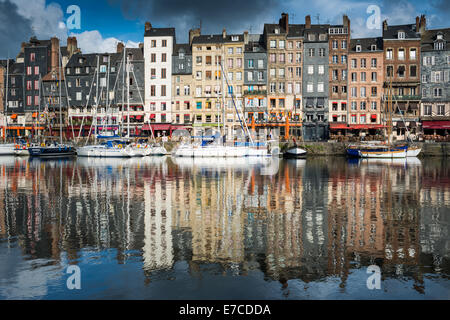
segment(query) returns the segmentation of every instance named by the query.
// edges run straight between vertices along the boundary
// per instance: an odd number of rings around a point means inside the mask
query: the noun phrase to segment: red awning
[[[153,124],[151,125],[144,125],[142,128],[142,130],[147,131],[152,131],[150,130],[157,131],[169,131],[171,127],[171,124]]]
[[[348,124],[342,123],[330,123],[330,129],[349,129],[347,125]]]
[[[143,116],[142,115],[138,115],[137,117],[136,115],[136,120],[141,120]]]
[[[372,120],[373,119],[377,119],[377,115],[371,115]]]
[[[423,129],[450,129],[450,121],[423,121]]]
[[[155,114],[151,114],[150,117],[150,119],[155,119],[156,117],[156,115]]]
[[[377,124],[357,124],[355,125],[350,125],[350,129],[380,129],[385,128],[385,126]]]

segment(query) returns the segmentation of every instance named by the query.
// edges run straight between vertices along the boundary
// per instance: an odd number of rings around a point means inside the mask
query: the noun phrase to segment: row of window
[[[338,64],[339,62],[339,56],[337,55],[333,55],[332,58],[332,63],[334,64]],[[347,55],[341,55],[341,59],[340,60],[341,64],[347,64]]]
[[[301,78],[301,67],[295,67],[297,68],[292,67],[288,67],[287,70],[287,77],[290,78],[297,78]],[[278,69],[278,73],[277,70],[275,68],[271,68],[269,74],[271,78],[273,78],[277,77],[283,79],[286,77],[286,69],[282,68]],[[294,75],[294,71],[295,69],[295,73]]]
[[[284,40],[270,40],[269,44],[271,49],[285,49],[286,47],[286,41]],[[295,49],[299,49],[302,47],[301,42],[302,41],[288,41],[287,44],[287,49],[294,49],[294,45],[295,47]]]
[[[282,64],[286,63],[286,55],[283,53],[278,54],[278,60],[277,58],[277,54],[273,53],[270,53],[272,54],[269,54],[269,62],[272,63],[277,63]],[[301,63],[301,53],[297,52],[296,54],[295,52],[295,61],[294,58],[294,53],[288,53],[287,56],[287,63]]]
[[[443,96],[443,88],[435,88],[429,89],[423,88],[422,91],[422,97],[427,98],[425,97],[429,97],[442,98]]]
[[[333,40],[332,43],[332,49],[335,50],[340,49],[338,48],[343,49],[347,49],[347,40],[342,40],[340,41],[341,45],[339,47],[339,41],[337,40]]]
[[[359,81],[361,82],[365,82],[367,81],[366,72],[360,72]],[[352,73],[351,74],[351,82],[358,82],[358,73],[354,72]],[[371,81],[373,82],[377,82],[378,79],[377,72],[372,72],[371,75]]]
[[[395,75],[398,77],[402,78],[407,77],[406,72],[406,66],[402,65],[400,65],[395,72]],[[410,65],[409,69],[409,73],[408,77],[417,77],[417,66],[415,65]],[[386,75],[389,77],[393,77],[394,75],[394,67],[392,66],[387,66],[386,69]]]
[[[365,58],[361,58],[363,59],[360,59],[360,64],[359,68],[367,68],[367,61]],[[356,69],[354,68],[358,68],[358,59],[352,59],[351,62],[351,68]],[[376,68],[378,64],[377,62],[377,58],[372,58],[371,61],[371,68]]]
[[[397,50],[397,54],[396,56],[398,60],[405,60],[406,58],[406,51],[404,48],[400,48],[398,49]],[[409,60],[416,60],[417,58],[417,50],[416,48],[412,48],[410,49],[409,50]],[[390,60],[393,59],[394,59],[394,49],[390,48],[387,48],[386,51],[386,59]]]
[[[321,57],[325,57],[326,53],[326,48],[318,48],[317,53],[318,51],[318,56]],[[314,57],[316,54],[316,49],[314,48],[309,48],[308,51],[308,56],[310,57]]]
[[[437,105],[436,110],[438,112],[434,113],[433,112],[433,106],[429,105],[425,105],[424,108],[424,115],[427,116],[439,115],[440,116],[446,116],[446,106],[444,105]]]
[[[284,93],[293,94],[293,93],[297,94],[301,93],[301,83],[287,83],[287,87],[285,82],[280,82],[277,84],[278,83],[272,82],[269,87],[270,93],[274,94],[275,93]]]
[[[154,48],[158,47],[158,41],[156,40],[151,40],[151,47]],[[161,44],[160,42],[161,47],[167,47],[167,41],[168,40],[165,39],[161,40]]]
[[[365,87],[360,87],[360,98],[366,98],[367,96],[367,88]],[[352,98],[358,98],[358,91],[356,87],[351,87],[350,89]],[[377,87],[371,87],[371,97],[377,97],[378,93],[378,91]]]

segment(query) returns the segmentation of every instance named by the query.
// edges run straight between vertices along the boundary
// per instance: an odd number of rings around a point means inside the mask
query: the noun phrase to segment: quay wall
[[[346,156],[346,150],[349,144],[344,142],[304,142],[299,146],[307,151],[309,156]],[[450,142],[419,142],[416,144],[422,148],[422,152],[420,157],[450,157]],[[179,144],[176,142],[168,142],[164,144],[166,149],[170,152]],[[287,143],[280,143],[281,151],[285,150],[287,146]]]

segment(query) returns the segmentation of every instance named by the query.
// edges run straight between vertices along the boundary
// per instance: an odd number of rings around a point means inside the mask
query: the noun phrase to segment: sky
[[[415,23],[416,15],[426,14],[428,28],[450,27],[450,0],[290,0],[188,0],[32,0],[0,0],[0,58],[14,58],[19,52],[21,43],[28,40],[33,35],[40,39],[48,39],[53,36],[59,37],[64,45],[68,36],[76,36],[80,47],[84,53],[99,52],[114,52],[118,41],[125,42],[128,47],[137,47],[139,42],[143,42],[144,26],[146,21],[151,22],[153,27],[176,27],[177,43],[187,42],[189,29],[201,26],[203,34],[221,33],[224,27],[228,33],[241,33],[246,30],[252,33],[262,33],[264,23],[277,23],[282,12],[289,13],[290,23],[304,24],[306,14],[311,15],[313,23],[321,23],[342,24],[342,14],[347,14],[351,20],[352,37],[381,36],[381,22],[386,18],[389,24]],[[66,12],[73,4],[80,8],[80,29],[71,28],[73,12]],[[373,18],[378,11],[380,19]]]

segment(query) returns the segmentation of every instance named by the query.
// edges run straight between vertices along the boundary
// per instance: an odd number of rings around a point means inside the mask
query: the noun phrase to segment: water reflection
[[[450,170],[447,162],[441,160],[361,161],[351,162],[338,158],[285,161],[277,159],[195,159],[150,158],[136,159],[86,159],[51,161],[33,161],[15,158],[0,158],[0,298],[73,298],[65,288],[64,270],[68,264],[78,264],[91,271],[86,290],[80,296],[86,298],[135,297],[166,298],[234,298],[400,298],[449,298],[450,212]],[[382,269],[384,288],[380,293],[369,292],[366,287],[365,267],[378,264]],[[117,276],[116,265],[130,272],[122,286],[107,284],[108,271]],[[134,295],[122,292],[128,285],[135,289]],[[210,279],[206,285],[201,285],[203,279]]]

